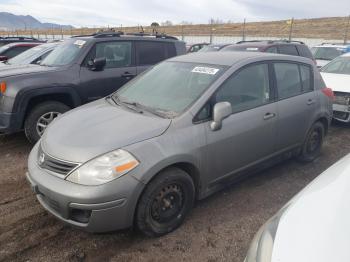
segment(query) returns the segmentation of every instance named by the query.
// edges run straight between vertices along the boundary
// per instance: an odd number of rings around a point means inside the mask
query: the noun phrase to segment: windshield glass
[[[5,51],[11,47],[8,45],[4,45],[0,47],[0,54],[4,52]]]
[[[47,48],[45,45],[40,45],[29,49],[26,51],[8,60],[7,63],[13,65],[17,65],[25,63],[30,63],[33,61],[26,61],[32,57],[35,59],[35,54],[40,54],[43,50]]]
[[[343,54],[344,52],[344,50],[340,48],[332,47],[314,47],[310,49],[315,59],[324,60],[332,60],[337,57]]]
[[[56,48],[40,63],[41,65],[50,66],[61,66],[70,64],[78,55],[83,47],[86,43],[86,41],[77,39],[70,39],[61,44]]]
[[[226,70],[223,66],[213,65],[208,65],[180,62],[164,62],[157,65],[147,72],[134,80],[128,83],[113,95],[114,100],[122,102],[136,103],[164,114],[165,117],[171,118],[178,115],[199,98],[202,93]]]
[[[346,57],[340,57],[335,59],[326,65],[321,69],[321,72],[329,73],[342,74],[346,74],[350,75],[350,56]]]

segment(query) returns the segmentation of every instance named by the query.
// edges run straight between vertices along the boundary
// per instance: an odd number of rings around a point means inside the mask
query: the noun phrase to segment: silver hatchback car
[[[75,109],[61,116],[51,124],[40,141],[34,147],[29,158],[29,167],[27,177],[42,206],[62,221],[91,232],[112,231],[134,225],[148,236],[159,236],[172,231],[182,223],[197,199],[202,199],[258,168],[267,166],[287,157],[295,156],[304,161],[312,161],[318,156],[332,116],[332,90],[326,88],[314,63],[306,58],[263,53],[241,52],[194,53],[193,54],[172,58],[155,66],[132,81],[110,96]]]

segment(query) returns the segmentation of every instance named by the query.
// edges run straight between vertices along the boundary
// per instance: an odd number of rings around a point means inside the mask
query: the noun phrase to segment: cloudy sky
[[[195,23],[207,23],[210,18],[219,19],[226,21],[229,20],[236,22],[241,21],[245,18],[249,21],[272,20],[287,19],[291,17],[300,18],[305,18],[329,16],[345,16],[350,14],[350,0],[338,0],[334,1],[324,0],[269,0],[267,1],[255,0],[144,0],[0,0],[0,11],[10,12],[16,14],[27,15],[31,15],[43,22],[51,22],[63,24],[70,24],[78,27],[83,26],[96,26],[139,25],[137,24],[147,25],[154,21],[160,22],[169,20],[175,23],[179,23],[183,21],[189,21]]]

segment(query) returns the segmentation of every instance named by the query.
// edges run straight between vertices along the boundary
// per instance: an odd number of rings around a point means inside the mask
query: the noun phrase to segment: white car
[[[315,59],[316,59],[317,67],[320,68],[324,66],[337,57],[344,54],[348,52],[350,52],[350,45],[330,44],[323,44],[321,45],[315,46],[311,48],[311,51]]]
[[[350,153],[324,172],[297,195],[288,203],[274,216],[263,225],[255,236],[248,251],[245,262],[346,262],[350,261],[350,201]]]
[[[350,52],[335,59],[331,62],[321,69],[321,74],[325,83],[327,87],[332,89],[334,93],[335,97],[333,104],[333,118],[339,121],[344,122],[350,122]]]

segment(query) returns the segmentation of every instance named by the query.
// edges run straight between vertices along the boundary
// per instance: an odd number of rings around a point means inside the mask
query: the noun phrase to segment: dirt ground
[[[338,124],[333,125],[326,140],[321,157],[315,162],[308,164],[301,164],[293,160],[289,160],[234,185],[198,203],[184,225],[174,232],[161,238],[155,239],[146,238],[139,233],[129,230],[104,234],[92,234],[83,232],[65,225],[49,214],[40,206],[25,179],[27,157],[31,147],[26,141],[23,134],[19,134],[8,136],[0,136],[0,261],[164,261],[243,261],[247,248],[254,234],[263,223],[308,183],[328,167],[350,151],[350,127]]]

